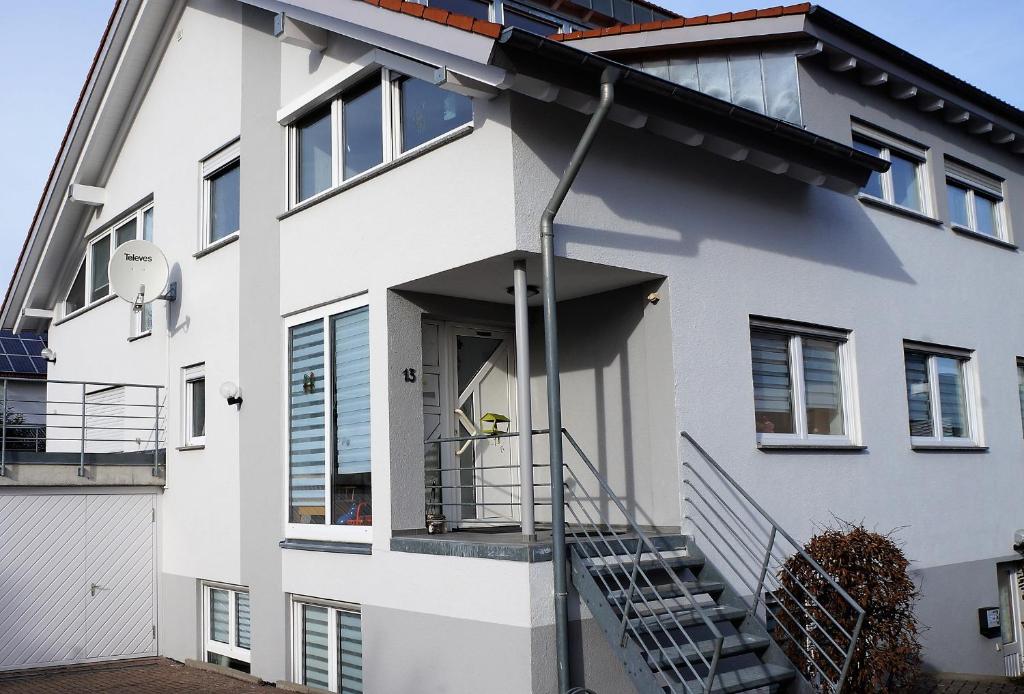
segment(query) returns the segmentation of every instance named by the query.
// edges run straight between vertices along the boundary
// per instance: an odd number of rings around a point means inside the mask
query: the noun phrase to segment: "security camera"
[[[1014,551],[1019,553],[1024,554],[1024,529],[1018,529],[1014,534],[1014,538],[1013,547]]]

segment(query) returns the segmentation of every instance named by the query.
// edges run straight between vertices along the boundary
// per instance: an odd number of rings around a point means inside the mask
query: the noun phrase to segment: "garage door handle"
[[[97,591],[107,590],[106,588],[100,585],[93,583],[90,587],[90,595],[94,598],[96,595]]]

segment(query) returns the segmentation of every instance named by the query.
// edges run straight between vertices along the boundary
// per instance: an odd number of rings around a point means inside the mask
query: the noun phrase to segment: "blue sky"
[[[0,45],[0,93],[4,97],[0,114],[0,149],[7,164],[0,174],[0,281],[5,288],[64,131],[114,0],[33,0],[33,2],[3,2],[3,17],[10,28]],[[924,0],[834,0],[822,3],[827,8],[940,67],[1017,106],[1024,109],[1024,80],[1020,79],[1020,67],[1024,61],[1024,43],[1019,36],[1024,23],[1024,3],[1017,0],[975,0],[971,2]],[[770,6],[775,2],[749,3],[735,0],[665,0],[659,3],[686,16]]]

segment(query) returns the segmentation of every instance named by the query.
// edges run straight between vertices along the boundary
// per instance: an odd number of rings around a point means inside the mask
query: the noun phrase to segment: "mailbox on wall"
[[[979,629],[980,634],[987,638],[995,638],[1001,634],[1000,617],[1000,609],[997,607],[983,607],[978,609]]]

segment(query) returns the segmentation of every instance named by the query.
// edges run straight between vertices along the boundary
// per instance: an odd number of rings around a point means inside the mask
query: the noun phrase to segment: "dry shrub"
[[[921,647],[918,641],[918,626],[913,609],[919,594],[907,570],[909,563],[902,550],[893,540],[893,533],[881,534],[867,530],[863,525],[837,521],[838,527],[826,527],[805,545],[805,550],[866,612],[842,693],[847,694],[897,693],[910,691],[919,675]],[[818,673],[818,667],[834,682],[839,674],[832,663],[841,668],[849,641],[821,608],[825,609],[852,635],[857,614],[834,588],[799,554],[787,560],[778,576],[786,590],[776,591],[779,604],[775,636],[792,662],[823,692],[832,691]],[[821,606],[817,606],[797,583],[799,581],[810,592]],[[787,634],[799,637],[799,647]],[[820,627],[813,626],[812,616]]]

